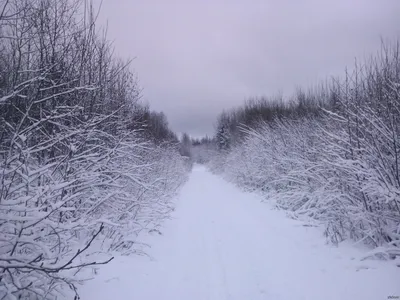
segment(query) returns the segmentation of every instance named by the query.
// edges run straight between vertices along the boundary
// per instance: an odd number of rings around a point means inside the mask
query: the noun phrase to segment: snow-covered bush
[[[140,90],[128,65],[114,58],[108,40],[98,37],[92,11],[84,9],[84,1],[11,0],[0,2],[0,245],[0,299],[54,299],[71,291],[76,292],[77,273],[85,267],[109,262],[114,251],[129,253],[139,232],[144,228],[155,228],[171,209],[170,199],[185,180],[190,167],[178,151],[177,140],[165,125],[162,129],[168,139],[157,143],[148,137],[148,120],[144,119],[145,111],[138,102]]]
[[[235,144],[230,151],[219,152],[211,161],[211,168],[243,188],[266,193],[266,197],[296,218],[305,217],[325,224],[327,238],[336,243],[348,238],[363,242],[373,247],[384,246],[384,256],[391,257],[400,255],[400,179],[399,175],[400,103],[400,68],[399,49],[397,44],[394,48],[384,47],[381,57],[372,64],[367,64],[362,67],[356,66],[353,74],[346,74],[346,79],[342,82],[336,80],[325,94],[312,91],[307,95],[301,94],[297,95],[297,105],[287,106],[265,110],[274,115],[249,127],[242,123],[240,136],[241,142]],[[235,122],[239,113],[231,113]],[[317,109],[312,103],[320,102]]]
[[[118,188],[115,195],[107,200],[100,208],[109,216],[110,224],[107,228],[107,240],[103,245],[107,245],[109,251],[121,250],[124,254],[138,249],[132,248],[138,235],[144,231],[146,233],[152,230],[158,229],[162,222],[174,208],[171,200],[186,179],[191,167],[189,162],[179,154],[177,146],[169,145],[157,146],[145,143],[138,145],[126,143],[117,151],[117,155],[111,159],[109,163],[113,168],[112,172],[119,177],[114,181]],[[118,214],[109,213],[118,207]]]

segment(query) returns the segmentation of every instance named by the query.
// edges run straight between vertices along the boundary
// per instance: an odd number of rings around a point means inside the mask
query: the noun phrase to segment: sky
[[[95,5],[102,3],[98,21],[102,25],[107,26],[108,36],[113,42],[116,54],[124,59],[133,58],[132,67],[138,75],[140,85],[143,89],[143,100],[149,103],[152,109],[163,112],[167,115],[171,129],[178,133],[186,132],[195,137],[213,135],[216,117],[223,110],[238,106],[250,97],[282,95],[289,96],[297,86],[306,88],[332,76],[339,76],[344,73],[345,67],[354,64],[354,59],[363,60],[379,50],[382,39],[394,40],[400,37],[400,0],[206,0],[94,0]]]

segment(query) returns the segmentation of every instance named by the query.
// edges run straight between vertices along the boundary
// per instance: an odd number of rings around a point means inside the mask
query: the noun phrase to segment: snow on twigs
[[[172,209],[171,198],[186,179],[191,165],[179,154],[177,138],[169,131],[166,121],[156,128],[164,134],[153,138],[157,132],[155,128],[143,130],[144,124],[159,121],[155,116],[149,120],[148,108],[139,103],[140,91],[133,75],[126,64],[114,58],[108,41],[97,35],[92,12],[88,11],[83,17],[76,12],[86,6],[84,1],[28,1],[10,0],[1,9],[0,26],[5,36],[15,34],[15,39],[0,38],[0,72],[1,76],[0,89],[0,299],[54,299],[79,297],[76,285],[88,277],[87,269],[110,262],[116,252],[127,254],[134,252],[137,235],[144,230],[156,228]]]
[[[324,225],[326,237],[335,244],[348,238],[380,250],[371,253],[370,257],[393,259],[399,257],[400,239],[400,101],[399,95],[400,69],[399,44],[383,47],[381,57],[362,67],[356,66],[353,74],[347,74],[344,81],[335,81],[329,86],[322,86],[307,93],[299,91],[291,102],[261,100],[247,103],[244,108],[220,116],[218,126],[226,130],[216,132],[216,142],[222,145],[208,165],[211,169],[245,189],[262,192],[268,201],[273,201],[276,206],[289,212],[291,216],[316,221]]]

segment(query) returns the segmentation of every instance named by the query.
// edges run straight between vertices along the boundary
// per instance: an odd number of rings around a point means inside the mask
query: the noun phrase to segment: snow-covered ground
[[[302,226],[301,222],[287,218],[282,211],[273,210],[256,195],[245,193],[229,183],[210,173],[203,167],[196,166],[189,180],[182,191],[172,220],[166,222],[161,235],[156,234],[149,236],[147,241],[152,247],[146,250],[150,257],[144,256],[118,257],[110,264],[101,267],[97,276],[80,287],[81,300],[137,299],[142,300],[234,300],[255,300],[259,299],[280,300],[359,300],[383,300],[395,296],[400,296],[400,269],[394,263],[359,259],[365,255],[365,250],[346,244],[336,247],[326,244],[320,228]]]

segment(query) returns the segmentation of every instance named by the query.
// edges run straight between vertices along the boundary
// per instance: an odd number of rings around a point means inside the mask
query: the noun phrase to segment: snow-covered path
[[[152,236],[149,242],[153,247],[147,251],[153,259],[138,256],[119,258],[114,262],[101,268],[98,276],[81,288],[81,299],[86,300],[136,299],[173,300],[255,300],[260,299],[349,300],[363,299],[380,300],[388,299],[388,296],[400,296],[400,268],[389,262],[368,261],[360,262],[357,258],[363,254],[362,250],[342,244],[339,248],[327,245],[321,233],[321,229],[303,226],[300,222],[286,218],[283,212],[272,210],[255,195],[244,193],[222,179],[197,166],[182,191],[172,220],[166,222],[162,236]]]

